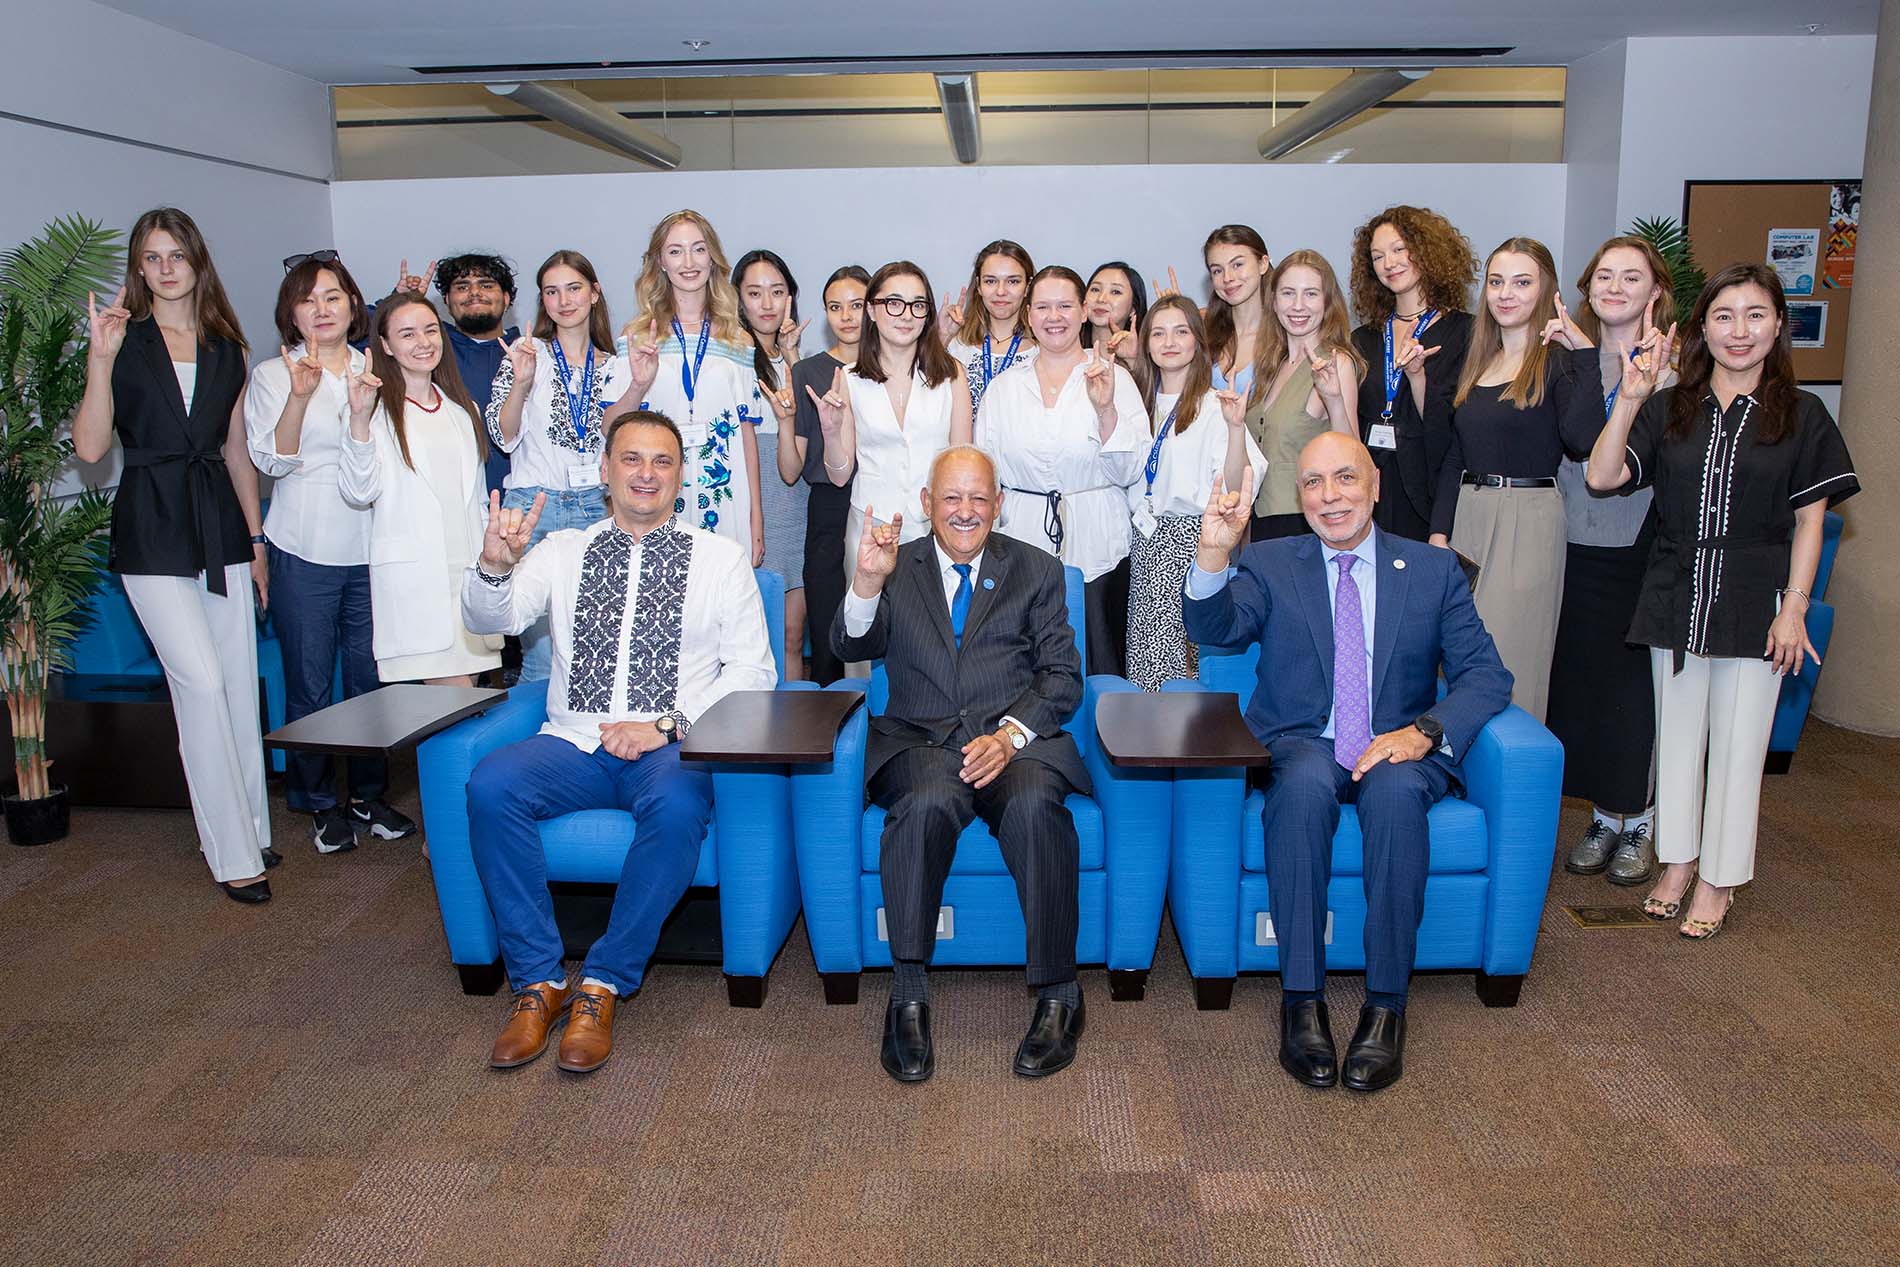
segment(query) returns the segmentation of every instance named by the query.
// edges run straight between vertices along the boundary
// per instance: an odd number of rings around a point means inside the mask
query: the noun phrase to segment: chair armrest
[[[1086,680],[1077,737],[1088,736],[1082,752],[1104,823],[1108,900],[1106,916],[1107,966],[1110,970],[1145,970],[1152,966],[1159,936],[1167,886],[1173,792],[1172,770],[1117,767],[1108,762],[1095,738],[1095,708],[1102,695],[1135,692],[1140,689],[1124,678],[1095,674]]]
[[[1792,753],[1796,748],[1807,718],[1821,667],[1815,660],[1804,656],[1801,672],[1784,677],[1779,693],[1768,747],[1771,752]],[[1806,628],[1810,640],[1824,661],[1827,654],[1835,618],[1834,607],[1817,599],[1810,603],[1805,619]]]
[[[1489,845],[1487,911],[1482,968],[1491,975],[1520,975],[1528,971],[1544,907],[1555,849],[1564,757],[1562,746],[1552,733],[1516,705],[1508,707],[1483,727],[1463,760],[1461,769],[1466,799],[1484,811]]]
[[[858,972],[863,968],[860,926],[861,835],[865,798],[865,754],[868,731],[868,705],[855,710],[840,729],[831,763],[794,766],[790,776],[790,800],[798,886],[815,966],[820,973]],[[825,689],[863,692],[862,680],[835,683]]]
[[[1174,771],[1168,908],[1192,976],[1220,978],[1237,976],[1241,866],[1242,815],[1246,794],[1245,770],[1238,767],[1184,768]],[[1163,684],[1163,691],[1204,691],[1208,688],[1193,680],[1178,680]]]
[[[714,788],[713,815],[715,824],[721,934],[726,975],[766,977],[800,910],[800,898],[794,851],[794,822],[787,766],[716,764],[711,769]],[[778,689],[816,689],[805,683],[782,684]]]

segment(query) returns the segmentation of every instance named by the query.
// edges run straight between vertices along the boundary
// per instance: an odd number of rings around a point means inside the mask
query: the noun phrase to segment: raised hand
[[[1670,371],[1677,335],[1677,326],[1673,323],[1666,336],[1652,329],[1633,349],[1619,342],[1619,349],[1625,361],[1618,398],[1636,402],[1647,399]]]
[[[622,336],[627,342],[627,354],[632,384],[629,394],[644,400],[657,377],[659,358],[659,339],[657,321],[650,318],[641,328],[631,321],[623,328]]]
[[[968,299],[968,289],[967,285],[960,289],[957,299],[953,302],[946,301],[940,314],[939,328],[948,340],[963,323]]]
[[[851,417],[849,393],[845,383],[845,369],[841,366],[836,369],[831,387],[822,398],[807,384],[806,391],[818,409],[822,433],[827,437],[833,437],[838,435],[845,420]]]
[[[1427,346],[1414,337],[1409,330],[1395,328],[1394,343],[1394,365],[1402,370],[1409,380],[1422,381],[1426,372],[1426,362],[1440,351],[1439,346]]]
[[[1107,340],[1098,335],[1091,360],[1084,368],[1084,382],[1088,398],[1099,416],[1113,408],[1115,387],[1115,362]]]
[[[1155,300],[1181,293],[1177,277],[1174,268],[1170,265],[1167,270],[1168,284],[1164,287],[1158,279],[1151,279],[1151,288],[1154,292]]]
[[[895,569],[903,519],[901,513],[894,516],[889,524],[879,523],[874,517],[872,508],[867,505],[858,548],[856,567],[858,577],[874,583],[879,588]]]
[[[1541,334],[1541,340],[1546,345],[1554,343],[1572,350],[1590,349],[1594,346],[1572,319],[1560,293],[1554,295],[1556,315],[1547,322]]]
[[[131,314],[123,305],[127,289],[122,285],[110,304],[103,308],[98,307],[93,292],[88,292],[88,319],[89,353],[108,361],[114,360],[124,342]]]
[[[768,389],[761,382],[760,391],[778,424],[781,434],[788,434],[795,425],[795,398],[789,385],[779,390]]]
[[[1223,419],[1230,430],[1240,430],[1245,426],[1246,398],[1230,389],[1223,389],[1215,392],[1220,404]]]
[[[777,332],[776,344],[779,355],[789,364],[797,359],[802,332],[810,325],[810,318],[803,322],[796,322],[788,315]]]
[[[1135,319],[1131,310],[1127,325],[1124,329],[1114,331],[1107,340],[1107,349],[1110,356],[1118,358],[1132,358],[1136,339]]]
[[[1199,546],[1202,555],[1218,553],[1224,566],[1225,557],[1239,544],[1250,523],[1254,490],[1253,470],[1250,464],[1244,471],[1241,490],[1230,492],[1224,490],[1224,474],[1216,473],[1210,498],[1201,520]],[[1202,562],[1204,570],[1215,571]]]
[[[366,419],[372,414],[378,402],[382,382],[371,370],[367,356],[361,372],[349,374],[347,390],[349,411],[353,419]]]
[[[1331,354],[1323,353],[1310,359],[1314,387],[1324,402],[1337,403],[1342,399],[1342,388],[1339,378],[1336,359]]]
[[[500,490],[491,491],[488,519],[479,563],[482,569],[492,575],[505,574],[512,569],[529,548],[535,527],[541,515],[546,499],[546,493],[537,493],[532,506],[525,512],[503,506]]]
[[[431,260],[422,276],[409,274],[406,257],[400,263],[397,283],[392,293],[401,293],[407,291],[418,293],[425,293],[434,275],[438,261]]]
[[[307,401],[321,384],[323,372],[321,364],[316,358],[313,346],[307,344],[304,357],[293,359],[287,347],[280,345],[280,354],[289,372],[290,385],[289,389],[292,397]]]
[[[519,335],[511,345],[504,340],[503,347],[505,355],[513,369],[515,381],[525,386],[533,381],[538,355],[533,338]]]

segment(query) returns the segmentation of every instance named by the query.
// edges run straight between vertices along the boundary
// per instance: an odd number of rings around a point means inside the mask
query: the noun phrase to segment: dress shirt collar
[[[948,581],[955,579],[954,562],[933,535],[932,542],[938,564],[940,575]],[[969,562],[973,579],[981,574],[981,565],[986,551],[980,551]]]
[[[1342,551],[1331,546],[1322,540],[1320,544],[1323,557],[1329,573],[1336,574],[1337,566],[1335,561],[1339,555],[1348,553],[1367,564],[1376,573],[1376,564],[1377,552],[1375,543],[1378,535],[1376,527],[1355,547],[1348,551]]]

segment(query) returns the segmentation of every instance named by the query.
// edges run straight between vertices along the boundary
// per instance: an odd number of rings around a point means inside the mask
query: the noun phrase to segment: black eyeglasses
[[[339,257],[338,252],[332,249],[326,249],[308,253],[296,254],[284,258],[282,262],[286,275],[307,262],[316,262],[322,264],[335,263]]]
[[[887,295],[871,302],[881,305],[888,315],[895,317],[903,316],[907,311],[912,316],[919,319],[928,318],[932,309],[927,299],[906,300],[896,295]]]

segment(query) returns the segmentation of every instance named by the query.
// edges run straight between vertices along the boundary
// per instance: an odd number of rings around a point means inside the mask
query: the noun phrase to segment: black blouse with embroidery
[[[1787,585],[1796,510],[1819,500],[1836,505],[1860,488],[1843,437],[1822,401],[1807,391],[1797,391],[1795,426],[1775,445],[1758,441],[1761,404],[1752,396],[1740,395],[1723,411],[1712,394],[1706,394],[1695,433],[1681,440],[1664,439],[1674,387],[1653,392],[1633,423],[1626,450],[1634,487],[1654,485],[1658,530],[1628,638],[1629,642],[1707,657],[1764,658],[1768,631],[1777,612],[1777,591]]]

